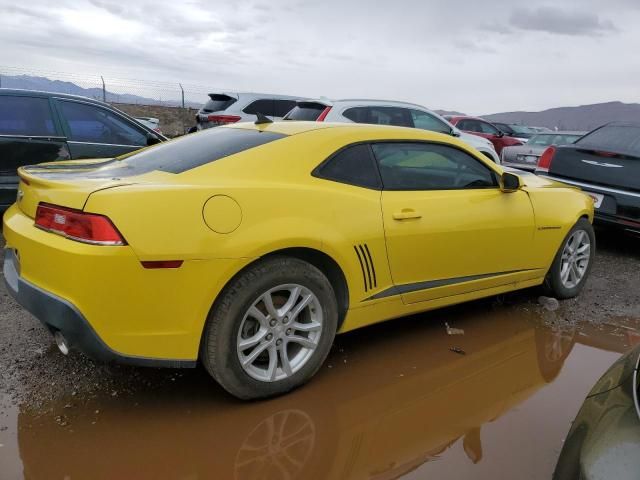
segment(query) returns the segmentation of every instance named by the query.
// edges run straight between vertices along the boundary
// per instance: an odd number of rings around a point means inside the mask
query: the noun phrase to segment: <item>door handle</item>
[[[422,217],[422,215],[414,210],[413,209],[405,208],[398,212],[394,212],[392,216],[394,220],[399,220],[418,219]]]

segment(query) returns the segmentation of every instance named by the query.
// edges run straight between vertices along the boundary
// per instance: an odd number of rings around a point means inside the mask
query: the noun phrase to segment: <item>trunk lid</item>
[[[137,183],[127,179],[123,180],[117,177],[100,176],[92,178],[91,174],[99,170],[104,172],[109,165],[118,160],[108,159],[87,160],[49,163],[23,167],[18,170],[20,181],[18,192],[17,203],[22,212],[31,218],[35,218],[37,206],[41,202],[82,210],[91,193],[109,188]]]
[[[627,190],[640,191],[640,158],[626,154],[602,151],[589,148],[582,148],[578,145],[570,145],[557,148],[549,169],[549,174],[555,177],[571,179],[599,185],[620,188]]]

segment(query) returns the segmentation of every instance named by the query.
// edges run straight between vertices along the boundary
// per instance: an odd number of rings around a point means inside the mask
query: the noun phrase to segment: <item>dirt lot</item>
[[[289,428],[294,423],[314,419],[313,445],[307,444],[302,463],[308,467],[320,459],[337,468],[341,456],[336,446],[326,447],[327,438],[339,443],[356,426],[344,424],[361,410],[372,409],[388,394],[395,398],[423,398],[419,391],[448,391],[454,388],[449,381],[460,374],[447,370],[464,361],[485,362],[499,382],[494,390],[501,400],[487,403],[506,410],[490,413],[479,398],[477,411],[486,416],[476,426],[457,433],[443,434],[433,446],[421,446],[423,438],[411,430],[411,421],[398,432],[404,440],[415,438],[395,454],[392,464],[378,467],[391,478],[398,478],[419,468],[437,468],[429,460],[447,451],[448,470],[490,479],[491,461],[481,462],[480,425],[487,422],[495,424],[489,431],[498,430],[503,412],[511,432],[521,417],[535,424],[542,412],[535,409],[538,388],[563,388],[553,398],[565,398],[554,434],[544,454],[539,478],[545,478],[553,464],[567,427],[588,388],[616,356],[640,341],[640,240],[612,233],[598,232],[598,256],[587,285],[580,298],[560,303],[559,310],[551,311],[538,304],[539,290],[529,290],[382,325],[338,337],[326,366],[310,386],[282,399],[254,404],[239,404],[209,380],[202,370],[164,370],[98,365],[76,352],[65,358],[56,350],[47,331],[8,296],[3,285],[0,289],[0,478],[21,478],[29,468],[37,471],[49,461],[45,446],[63,432],[84,443],[87,455],[110,448],[117,450],[118,438],[125,439],[137,429],[149,429],[155,454],[172,457],[179,454],[164,446],[162,438],[185,434],[177,425],[181,422],[188,424],[188,444],[209,420],[206,435],[218,434],[209,440],[226,442],[225,420],[246,413],[239,422],[247,424],[243,446],[229,454],[229,463],[215,468],[236,472],[246,464],[237,459],[261,428]],[[449,393],[441,406],[432,398],[410,417],[417,418],[434,407],[436,419],[455,407],[458,397],[475,396],[472,374],[464,391]],[[333,412],[332,432],[321,431],[332,400],[337,394],[348,397],[334,403],[354,405],[354,411]],[[550,365],[533,368],[518,364],[530,355],[552,358]],[[467,330],[459,339],[445,335],[443,320]],[[58,472],[79,479],[89,471],[67,465]],[[526,352],[505,362],[490,359],[511,349]],[[212,468],[207,451],[192,460],[204,469]],[[101,423],[107,426],[91,450],[94,436],[84,437]],[[522,402],[529,407],[516,419],[505,413]],[[136,471],[125,451],[109,455],[122,455],[127,474]],[[518,455],[502,451],[514,469],[520,468]],[[459,421],[454,418],[442,422],[442,429],[452,429]],[[235,478],[286,478],[277,475],[248,475]],[[181,475],[190,469],[166,459]],[[521,372],[511,378],[504,365],[512,365]],[[142,469],[136,478],[154,478],[151,471]],[[366,456],[369,468],[378,456],[371,450]],[[503,450],[513,441],[491,440]],[[122,422],[122,418],[143,422],[138,427]],[[480,462],[486,470],[463,470]],[[379,412],[381,418],[390,413],[390,403]],[[460,347],[467,356],[450,352],[451,347]],[[7,448],[19,448],[20,454],[9,454]],[[254,415],[257,420],[250,426],[246,418]],[[346,472],[342,478],[358,478]],[[374,356],[375,347],[385,352]],[[395,419],[393,425],[400,425],[403,418]],[[506,383],[511,390],[499,392]],[[200,415],[200,424],[190,415]],[[48,478],[32,473],[30,478]],[[364,433],[360,443],[371,437]]]

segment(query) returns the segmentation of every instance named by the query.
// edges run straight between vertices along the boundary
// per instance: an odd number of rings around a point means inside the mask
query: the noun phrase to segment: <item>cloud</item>
[[[601,35],[607,32],[614,32],[618,30],[611,21],[601,19],[595,14],[577,10],[566,10],[549,6],[542,6],[535,8],[528,8],[518,7],[513,10],[509,18],[509,25],[515,29],[544,32],[555,34],[576,36]]]

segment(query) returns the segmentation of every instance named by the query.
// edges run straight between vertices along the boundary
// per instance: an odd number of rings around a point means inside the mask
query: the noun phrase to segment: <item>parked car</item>
[[[572,425],[558,460],[553,478],[555,480],[573,480],[577,479],[592,480],[600,479],[637,480],[640,476],[640,406],[638,400],[640,396],[640,347],[626,354],[612,366],[591,390]]]
[[[526,143],[531,137],[537,133],[536,130],[527,126],[515,124],[510,124],[499,122],[491,122],[498,128],[506,135],[517,139],[524,143]]]
[[[640,123],[612,122],[590,132],[570,145],[548,147],[540,158],[535,173],[566,183],[577,186],[592,197],[595,203],[595,219],[602,224],[619,227],[634,233],[640,233]]]
[[[5,209],[15,201],[18,184],[17,168],[24,165],[57,160],[109,157],[114,157],[167,139],[150,129],[123,112],[105,103],[84,97],[26,90],[0,89],[0,156],[3,164],[0,168],[0,209]]]
[[[149,128],[157,133],[162,134],[161,130],[160,129],[160,121],[158,118],[150,117],[134,117],[137,121]]]
[[[284,120],[347,122],[401,126],[422,129],[451,135],[460,139],[475,148],[496,163],[501,162],[491,142],[478,136],[468,134],[461,131],[439,115],[419,105],[402,102],[378,100],[340,100],[314,99],[297,102],[296,107],[285,116]]]
[[[300,97],[272,94],[231,92],[209,93],[209,99],[196,115],[196,125],[198,130],[239,122],[256,121],[256,114],[260,113],[273,120],[280,119],[296,106],[296,101],[301,99]]]
[[[145,365],[193,367],[199,359],[224,389],[244,400],[282,394],[308,381],[321,366],[337,334],[385,320],[544,283],[556,298],[571,298],[580,292],[591,268],[595,247],[592,227],[593,201],[580,191],[530,174],[521,177],[510,173],[455,137],[423,130],[386,126],[309,122],[241,123],[188,135],[119,159],[45,164],[20,168],[20,199],[4,215],[5,258],[4,275],[8,291],[51,330],[62,353],[76,347],[99,359]]]
[[[504,147],[508,146],[523,145],[522,141],[504,134],[500,129],[491,123],[479,118],[462,116],[450,116],[449,121],[459,129],[468,133],[482,137],[491,141],[498,155],[500,155]]]
[[[501,154],[501,161],[504,165],[513,167],[524,170],[535,171],[540,157],[546,148],[551,145],[557,146],[570,144],[574,142],[587,132],[562,132],[543,133],[535,134],[525,145],[505,147]]]

